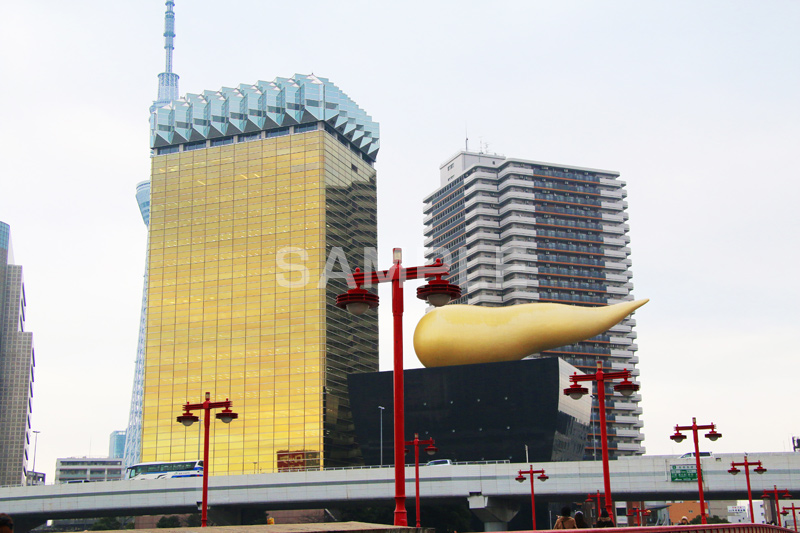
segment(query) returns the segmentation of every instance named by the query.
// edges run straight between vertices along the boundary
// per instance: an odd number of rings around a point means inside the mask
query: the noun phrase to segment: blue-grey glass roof
[[[291,125],[324,121],[332,127],[373,162],[376,158],[379,147],[379,125],[338,87],[327,79],[313,75],[296,74],[290,78],[277,78],[271,82],[259,81],[254,84],[242,84],[235,88],[224,87],[217,91],[205,91],[201,94],[188,94],[182,98],[155,108],[151,114],[151,148],[155,148],[285,127]]]

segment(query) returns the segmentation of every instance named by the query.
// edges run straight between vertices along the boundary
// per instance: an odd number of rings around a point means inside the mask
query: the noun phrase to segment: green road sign
[[[670,480],[674,482],[680,482],[697,481],[697,474],[696,465],[671,465]]]

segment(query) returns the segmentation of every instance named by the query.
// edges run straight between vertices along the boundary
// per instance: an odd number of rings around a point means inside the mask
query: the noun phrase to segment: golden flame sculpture
[[[586,307],[549,303],[535,303],[501,307],[486,307],[470,305],[451,305],[438,308],[426,314],[417,325],[413,340],[416,353],[421,363],[427,367],[433,367],[519,360],[531,354],[581,341],[602,333],[621,321],[632,312],[650,300],[644,299],[600,307]]]

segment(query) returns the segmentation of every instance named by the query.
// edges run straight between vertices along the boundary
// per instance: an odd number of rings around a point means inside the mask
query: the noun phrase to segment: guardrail
[[[683,525],[663,526],[647,526],[625,527],[603,528],[607,532],[624,531],[624,533],[678,533],[682,532],[701,533],[784,533],[791,530],[778,526],[765,524],[734,523],[730,524]]]

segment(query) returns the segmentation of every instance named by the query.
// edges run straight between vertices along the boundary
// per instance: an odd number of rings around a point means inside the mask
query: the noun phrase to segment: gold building
[[[151,117],[152,156],[145,362],[143,392],[141,462],[202,459],[199,426],[185,427],[175,421],[184,402],[202,402],[206,390],[214,401],[230,399],[240,418],[229,425],[212,420],[210,474],[219,475],[276,471],[280,469],[354,465],[362,461],[353,434],[346,379],[348,373],[378,370],[377,315],[355,318],[334,306],[335,296],[347,289],[341,274],[329,280],[325,271],[340,273],[364,264],[364,257],[376,248],[376,175],[373,165],[378,148],[378,125],[324,77],[298,76],[191,96],[156,109]]]

